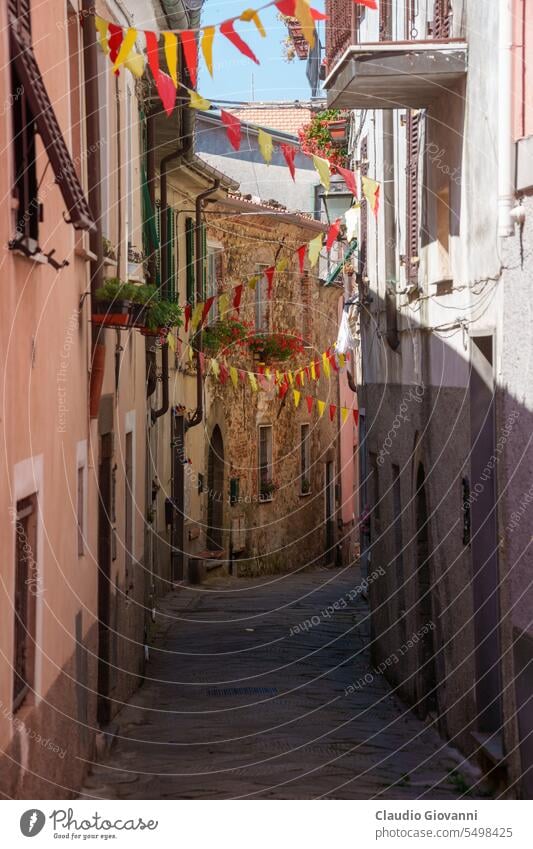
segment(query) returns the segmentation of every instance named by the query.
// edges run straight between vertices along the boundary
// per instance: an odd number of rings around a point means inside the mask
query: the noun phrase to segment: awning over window
[[[12,59],[18,76],[24,88],[24,93],[35,121],[36,127],[45,147],[70,217],[70,221],[76,229],[90,230],[95,227],[93,216],[77,175],[74,165],[64,140],[48,94],[45,87],[27,31],[9,10],[9,24],[12,52]]]

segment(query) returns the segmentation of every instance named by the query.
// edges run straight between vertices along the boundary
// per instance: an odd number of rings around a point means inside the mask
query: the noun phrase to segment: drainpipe
[[[84,24],[83,29],[83,45],[86,110],[86,122],[88,194],[88,200],[96,226],[89,234],[89,244],[91,252],[95,257],[90,264],[91,311],[95,292],[102,284],[103,270],[103,244],[101,218],[101,191],[100,142],[97,49],[94,22],[95,6],[93,0],[83,0],[82,7]],[[97,418],[104,376],[105,356],[104,334],[101,327],[92,324],[91,337],[90,411],[90,418]]]
[[[385,172],[384,187],[385,284],[386,339],[391,349],[396,352],[400,344],[399,340],[396,295],[396,227],[395,215],[396,211],[395,186],[394,147],[394,114],[392,110],[384,110],[382,114],[383,118],[383,155]]]
[[[514,234],[514,225],[511,213],[514,203],[513,158],[512,118],[513,64],[513,0],[502,0],[500,5],[499,24],[499,64],[498,87],[498,192],[498,211],[499,233],[500,237],[506,237]]]
[[[203,294],[202,288],[203,284],[204,250],[202,232],[202,206],[205,199],[217,191],[221,180],[215,179],[212,187],[199,194],[196,198],[195,205],[195,262],[196,296],[198,302],[202,302]],[[202,336],[201,330],[197,335],[196,347],[197,393],[197,408],[185,424],[186,431],[200,424],[203,418],[203,388],[201,368]]]

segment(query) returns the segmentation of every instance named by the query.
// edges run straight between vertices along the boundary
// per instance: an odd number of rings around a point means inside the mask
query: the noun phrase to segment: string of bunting
[[[329,420],[333,421],[338,410],[340,410],[342,424],[346,421],[351,410],[356,425],[358,424],[359,410],[325,402],[303,391],[306,385],[319,380],[322,373],[328,380],[332,373],[342,371],[345,367],[350,355],[338,353],[330,346],[317,360],[313,359],[308,365],[293,370],[283,371],[260,365],[257,372],[241,369],[228,364],[226,360],[200,354],[200,368],[203,376],[209,375],[225,386],[229,380],[235,391],[240,384],[249,385],[253,394],[262,391],[274,393],[282,400],[291,392],[295,410],[305,401],[309,415],[315,405],[320,419],[328,408]],[[191,364],[193,359],[192,347],[188,345],[188,353]]]
[[[197,29],[169,30],[158,33],[131,27],[124,28],[95,15],[95,23],[101,48],[111,61],[113,73],[119,74],[121,67],[125,67],[137,78],[143,77],[147,62],[161,101],[168,116],[172,115],[176,104],[178,88],[183,90],[188,98],[190,108],[202,111],[209,111],[216,108],[196,90],[198,78],[198,53],[197,34],[200,33],[200,48],[209,73],[213,77],[213,44],[217,30],[243,54],[259,65],[257,57],[235,29],[235,22],[253,23],[261,36],[267,36],[258,12],[273,6],[284,15],[298,18],[304,37],[311,48],[314,44],[316,21],[328,19],[326,15],[311,7],[306,0],[275,0],[256,9],[246,8],[241,14],[216,25],[206,25]],[[332,163],[327,158],[305,153],[293,145],[281,143],[279,147],[294,182],[296,153],[310,157],[323,187],[329,192],[332,173],[340,173],[350,191],[357,199],[357,187],[354,171]],[[221,108],[220,113],[231,146],[238,152],[241,146],[242,128],[240,118]],[[261,127],[256,127],[260,152],[265,162],[270,165],[275,149],[273,136]],[[364,175],[362,179],[362,190],[376,216],[378,215],[380,184]],[[192,89],[180,82],[178,74],[178,50],[180,42]],[[377,10],[376,0],[353,0],[356,4]],[[145,35],[146,55],[136,49],[139,34]],[[159,48],[161,38],[168,74],[160,67]]]

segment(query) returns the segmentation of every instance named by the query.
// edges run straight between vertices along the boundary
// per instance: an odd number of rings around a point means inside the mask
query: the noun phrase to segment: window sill
[[[261,495],[260,493],[259,498],[259,503],[269,503],[273,501],[273,496],[271,495]]]
[[[306,492],[300,492],[299,495],[302,498],[308,497],[312,495],[312,492],[310,491]]]

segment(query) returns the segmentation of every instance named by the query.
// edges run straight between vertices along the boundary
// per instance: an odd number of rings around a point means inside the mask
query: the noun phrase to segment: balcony
[[[446,0],[435,0],[433,21],[407,21],[400,31],[393,34],[392,28],[394,0],[385,5],[382,1],[380,17],[361,19],[361,7],[348,0],[329,0],[327,7],[330,17],[328,24],[327,45],[328,71],[324,82],[329,108],[360,109],[423,108],[431,105],[433,101],[462,82],[466,76],[468,51],[466,42],[462,39],[450,37],[453,31],[451,12],[444,16],[443,10]],[[422,32],[424,37],[414,39],[411,35]]]

